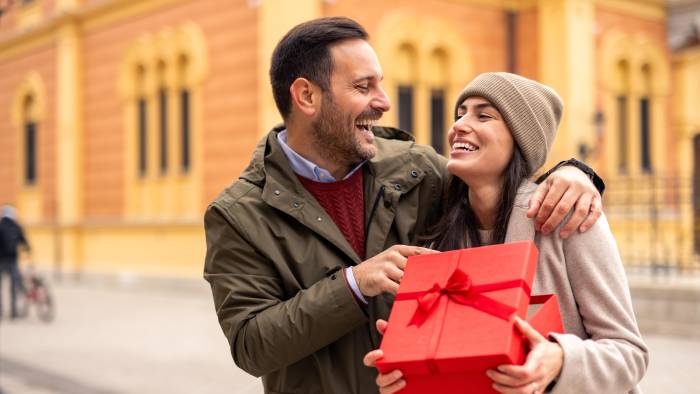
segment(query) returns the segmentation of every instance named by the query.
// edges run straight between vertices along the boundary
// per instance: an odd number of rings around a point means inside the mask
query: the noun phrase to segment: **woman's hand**
[[[559,225],[567,214],[573,209],[573,213],[560,232],[560,236],[565,239],[577,229],[582,233],[590,228],[598,219],[602,212],[601,196],[588,176],[576,167],[566,165],[561,167],[548,176],[537,188],[530,200],[530,205],[527,214],[529,218],[536,217],[536,229],[544,234],[549,234]]]
[[[486,375],[494,381],[493,388],[500,393],[509,394],[536,394],[543,393],[546,388],[560,373],[563,363],[563,351],[560,345],[545,338],[528,323],[516,316],[515,324],[525,337],[530,349],[525,364],[521,366],[517,365],[501,365],[495,370],[488,370]]]
[[[376,383],[379,388],[380,394],[391,394],[396,392],[403,388],[406,383],[400,370],[395,370],[385,374],[379,374],[376,380]],[[375,367],[377,360],[383,357],[383,351],[376,349],[366,354],[363,360],[365,366],[370,367]],[[376,323],[376,327],[379,333],[383,335],[386,329],[388,322],[379,318]]]

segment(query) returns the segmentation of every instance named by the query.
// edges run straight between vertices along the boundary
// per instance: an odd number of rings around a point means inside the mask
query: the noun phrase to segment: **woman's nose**
[[[455,132],[468,133],[472,132],[473,130],[472,126],[466,115],[464,115],[457,119],[453,125],[453,129]]]

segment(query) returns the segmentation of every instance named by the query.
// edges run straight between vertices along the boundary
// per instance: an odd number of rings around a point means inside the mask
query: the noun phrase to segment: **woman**
[[[494,382],[494,389],[502,393],[539,393],[550,390],[554,393],[638,393],[637,385],[645,373],[648,362],[648,352],[637,327],[626,279],[616,244],[604,215],[589,231],[563,239],[553,232],[549,235],[536,234],[531,220],[526,215],[528,198],[536,188],[528,179],[545,161],[560,121],[563,103],[555,91],[537,82],[510,73],[487,73],[477,76],[460,94],[455,107],[456,120],[447,137],[452,148],[447,166],[451,175],[445,209],[428,242],[435,249],[443,251],[524,240],[534,240],[540,253],[532,295],[553,293],[558,296],[566,334],[551,333],[548,338],[543,337],[526,322],[516,318],[516,325],[529,342],[530,350],[524,366],[503,365],[486,373]],[[406,384],[398,370],[376,378],[382,394],[395,392]],[[365,356],[365,364],[372,367],[382,352],[376,349]],[[380,320],[377,325],[381,332],[387,325]]]

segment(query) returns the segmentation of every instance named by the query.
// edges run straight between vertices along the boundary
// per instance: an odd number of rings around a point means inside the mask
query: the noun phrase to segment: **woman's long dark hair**
[[[468,195],[469,187],[459,177],[452,175],[449,180],[439,221],[429,228],[427,235],[421,237],[429,247],[441,251],[446,251],[469,247],[474,247],[484,245],[478,232],[479,222],[470,205]],[[513,155],[507,167],[504,171],[504,181],[502,186],[500,203],[498,208],[494,231],[491,243],[495,244],[504,243],[509,219],[515,200],[518,188],[523,180],[529,176],[526,162],[517,145],[515,145]]]

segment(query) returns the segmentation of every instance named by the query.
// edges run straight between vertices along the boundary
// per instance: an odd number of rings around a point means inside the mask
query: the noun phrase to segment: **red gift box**
[[[389,324],[381,344],[384,355],[376,364],[379,371],[385,373],[399,368],[403,373],[408,384],[400,393],[494,393],[491,381],[484,372],[503,364],[522,364],[525,358],[525,348],[522,336],[513,325],[512,315],[526,317],[530,300],[530,288],[535,274],[538,252],[532,241],[465,249],[443,253],[410,257],[390,315]],[[542,332],[561,331],[561,321],[555,295],[532,300],[544,303],[532,318],[535,328]]]

